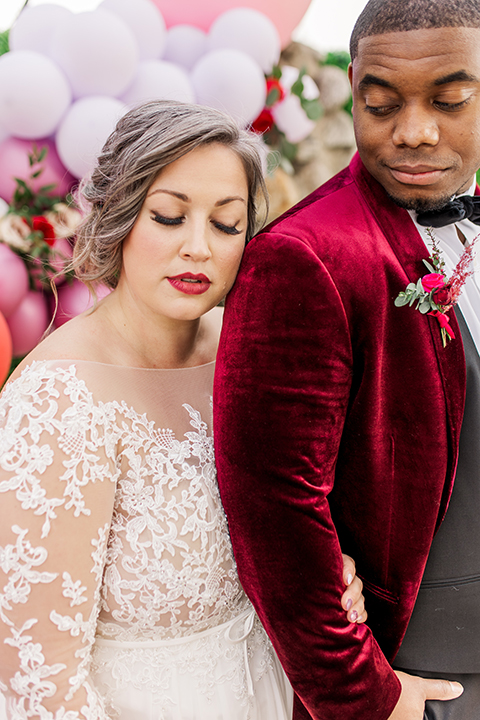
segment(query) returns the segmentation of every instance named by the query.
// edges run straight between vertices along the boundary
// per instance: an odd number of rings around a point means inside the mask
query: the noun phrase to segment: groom
[[[354,118],[358,153],[347,168],[268,227],[248,245],[238,279],[227,302],[215,386],[215,432],[219,482],[242,583],[253,602],[297,694],[296,718],[355,720],[419,720],[423,718],[480,719],[480,287],[478,277],[468,277],[456,308],[422,315],[415,305],[395,306],[396,296],[429,272],[423,262],[433,251],[424,229],[431,225],[447,278],[480,229],[480,209],[460,200],[442,210],[453,197],[475,193],[475,173],[480,164],[480,6],[473,0],[370,0],[356,23],[351,42]],[[355,558],[363,582],[371,628],[347,624],[341,610],[342,576],[341,549]]]

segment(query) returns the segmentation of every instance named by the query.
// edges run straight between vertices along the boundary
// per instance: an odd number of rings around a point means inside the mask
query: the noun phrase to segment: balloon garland
[[[85,309],[92,301],[84,287],[63,271],[72,254],[75,228],[81,218],[68,192],[92,169],[97,155],[119,118],[132,106],[149,99],[164,98],[210,105],[230,113],[243,125],[263,135],[267,149],[276,150],[287,164],[296,144],[311,132],[319,115],[318,90],[312,79],[292,68],[278,68],[280,53],[311,0],[247,0],[239,7],[236,0],[175,0],[103,0],[96,10],[75,14],[63,7],[48,3],[25,8],[9,32],[9,48],[0,58],[0,311],[9,329],[14,358],[26,354],[38,342],[52,318],[51,279],[58,285],[57,325]]]

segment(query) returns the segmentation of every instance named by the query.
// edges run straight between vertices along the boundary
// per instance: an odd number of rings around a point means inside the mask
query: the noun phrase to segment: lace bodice
[[[249,606],[237,577],[226,524],[215,481],[211,413],[211,393],[214,365],[174,370],[132,369],[90,362],[64,361],[33,362],[18,379],[6,385],[0,400],[0,658],[2,690],[13,695],[14,718],[38,717],[58,720],[105,718],[102,701],[87,678],[94,637],[126,641],[159,640],[182,637],[208,629],[228,620]]]

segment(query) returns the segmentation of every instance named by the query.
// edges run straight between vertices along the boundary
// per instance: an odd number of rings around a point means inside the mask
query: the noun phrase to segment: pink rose
[[[429,293],[434,289],[442,287],[445,283],[445,278],[442,274],[436,273],[430,273],[423,277],[421,281],[423,288],[425,292]]]

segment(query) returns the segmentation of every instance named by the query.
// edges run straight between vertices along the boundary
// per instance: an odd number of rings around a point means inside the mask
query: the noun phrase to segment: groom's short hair
[[[480,0],[369,0],[356,22],[350,40],[350,53],[352,62],[358,53],[358,44],[362,38],[386,33],[449,27],[465,27],[480,28]]]

